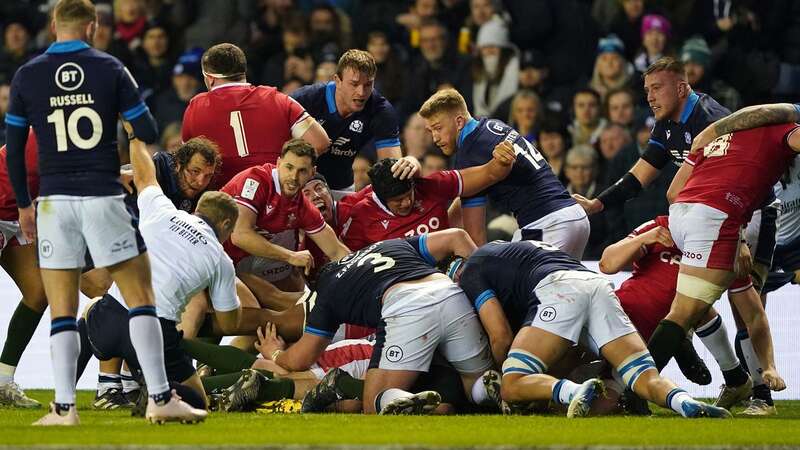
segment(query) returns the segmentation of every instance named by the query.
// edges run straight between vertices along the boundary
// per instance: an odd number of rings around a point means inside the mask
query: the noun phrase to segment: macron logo
[[[389,221],[390,220],[382,220],[381,223],[386,231],[387,228],[388,230]]]

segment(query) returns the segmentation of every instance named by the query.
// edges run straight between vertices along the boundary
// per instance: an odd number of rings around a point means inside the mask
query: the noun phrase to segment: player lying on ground
[[[588,414],[592,404],[603,392],[603,382],[595,377],[579,385],[565,379],[559,380],[547,374],[548,367],[557,362],[568,348],[579,341],[585,329],[584,339],[615,368],[626,386],[645,398],[687,417],[730,417],[729,411],[695,400],[670,381],[659,376],[643,341],[622,309],[609,281],[585,268],[580,262],[551,245],[537,241],[526,241],[511,243],[496,241],[477,249],[463,265],[463,270],[455,267],[451,271],[471,300],[489,337],[493,356],[496,362],[503,361],[502,397],[505,402],[516,403],[550,399],[568,406],[567,417],[581,417]]]

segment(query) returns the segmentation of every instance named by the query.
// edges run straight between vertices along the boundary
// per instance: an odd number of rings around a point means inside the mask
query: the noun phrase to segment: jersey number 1
[[[241,157],[249,156],[249,152],[245,133],[241,111],[232,111],[230,114],[229,124],[233,130],[238,155]]]
[[[55,124],[55,131],[57,151],[62,152],[68,150],[68,139],[77,147],[85,150],[89,150],[95,147],[100,141],[102,137],[103,129],[102,121],[98,113],[90,107],[80,107],[74,110],[65,121],[65,111],[62,109],[57,109],[47,116],[47,122]],[[90,120],[92,132],[88,138],[85,138],[80,135],[78,128],[79,121],[84,118]]]
[[[541,169],[540,162],[544,161],[544,158],[538,150],[529,142],[524,138],[520,139],[523,141],[527,148],[524,148],[515,142],[513,145],[516,155],[521,155],[531,163],[536,170]]]

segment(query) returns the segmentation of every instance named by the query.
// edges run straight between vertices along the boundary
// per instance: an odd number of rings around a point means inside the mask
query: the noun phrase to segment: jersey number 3
[[[382,271],[387,270],[395,266],[395,260],[390,257],[381,255],[380,253],[369,253],[359,260],[357,264],[360,268],[368,259],[373,267],[374,273],[378,273]]]
[[[74,146],[85,150],[89,150],[93,148],[100,142],[103,131],[103,126],[102,121],[99,115],[94,109],[87,107],[78,107],[67,118],[64,109],[57,109],[47,116],[47,122],[55,124],[55,132],[57,148],[59,152],[67,151],[69,146],[68,139]],[[81,119],[86,119],[90,121],[92,133],[88,138],[84,138],[80,133],[78,129],[78,124]]]

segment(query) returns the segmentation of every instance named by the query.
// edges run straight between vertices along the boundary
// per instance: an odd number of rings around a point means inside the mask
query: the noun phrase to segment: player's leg
[[[38,402],[26,396],[22,390],[14,381],[14,374],[23,353],[31,339],[47,307],[47,298],[41,280],[36,259],[36,246],[32,244],[26,245],[14,245],[16,238],[2,250],[0,257],[0,264],[13,280],[22,293],[22,297],[9,322],[6,338],[0,357],[0,405],[28,408],[37,408],[41,406]]]
[[[303,295],[303,291],[283,291],[275,287],[275,285],[254,274],[248,273],[240,273],[237,276],[255,296],[261,306],[267,308],[278,311],[284,310],[294,306]]]
[[[113,281],[108,270],[104,268],[94,268],[84,272],[81,278],[81,292],[89,298],[99,297],[107,293]]]
[[[376,368],[372,368],[367,371],[364,384],[363,404],[364,414],[413,414],[430,413],[439,405],[441,399],[438,393],[431,391],[425,391],[418,393],[413,393],[408,391],[412,386],[419,375],[419,371],[405,370],[391,370]]]

